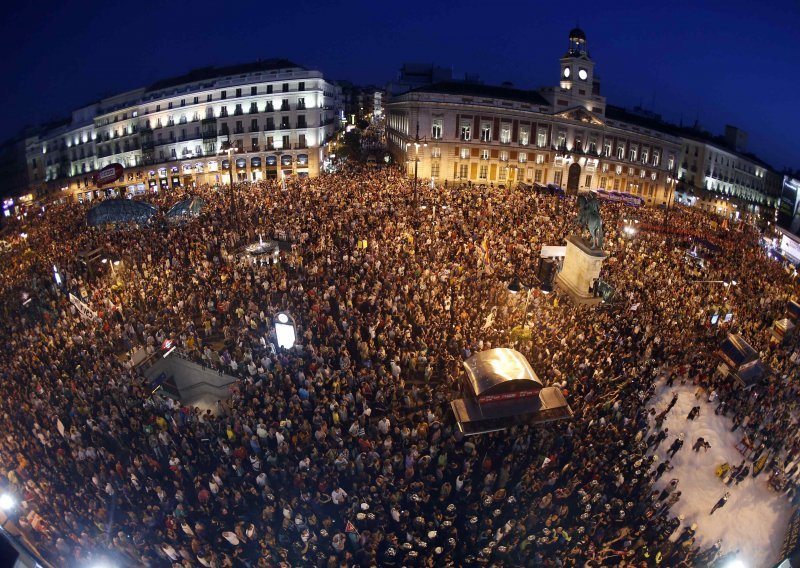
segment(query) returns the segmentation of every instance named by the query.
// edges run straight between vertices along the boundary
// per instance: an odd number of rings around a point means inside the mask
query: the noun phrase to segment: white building
[[[757,216],[772,216],[780,195],[768,185],[769,166],[754,156],[743,152],[746,133],[727,125],[725,138],[714,138],[689,131],[684,134],[678,172],[679,181],[676,196],[678,202],[731,218],[737,219],[748,213]]]
[[[35,189],[48,188],[66,189],[80,200],[97,198],[110,190],[97,190],[92,181],[92,173],[110,164],[119,163],[125,167],[123,178],[109,188],[130,194],[202,183],[228,183],[231,166],[236,180],[255,180],[278,176],[279,170],[288,175],[318,175],[323,158],[323,147],[337,129],[335,119],[341,108],[339,88],[324,79],[321,72],[307,69],[285,60],[268,60],[221,68],[204,68],[139,89],[107,98],[73,112],[70,119],[26,141],[26,152],[30,178]],[[229,164],[229,144],[234,150],[233,165]]]
[[[670,134],[629,122],[623,109],[608,109],[587,48],[585,33],[577,28],[570,32],[568,50],[560,60],[559,85],[534,91],[484,85],[468,81],[445,81],[422,86],[392,97],[386,105],[388,144],[396,159],[407,164],[409,175],[414,175],[415,167],[421,178],[502,185],[522,181],[531,183],[563,185],[568,192],[599,188],[628,192],[641,196],[648,204],[666,204],[672,197],[681,139]],[[416,146],[417,129],[427,145]]]

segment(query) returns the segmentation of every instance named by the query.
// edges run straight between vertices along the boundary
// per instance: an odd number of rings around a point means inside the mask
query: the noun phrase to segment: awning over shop
[[[787,304],[787,309],[788,317],[795,321],[800,320],[800,304],[794,301],[789,301]]]
[[[467,435],[473,435],[502,430],[521,424],[538,424],[571,417],[573,413],[562,393],[557,387],[544,387],[539,391],[538,396],[506,401],[500,404],[480,404],[476,399],[467,397],[452,401],[451,406],[460,430]]]
[[[506,429],[517,424],[528,424],[568,418],[573,414],[559,388],[544,386],[524,356],[516,350],[505,348],[495,348],[476,354],[463,363],[466,372],[463,386],[464,398],[452,401],[451,407],[463,433],[471,435]]]
[[[475,354],[463,363],[467,375],[466,384],[471,394],[478,398],[482,398],[515,392],[528,392],[532,394],[537,394],[543,386],[530,365],[523,355],[514,349],[502,348],[495,348]]]
[[[769,368],[759,359],[746,364],[739,368],[739,370],[731,373],[731,374],[743,388],[747,389],[756,385],[768,372]]]
[[[741,335],[735,334],[729,334],[720,347],[718,354],[725,364],[735,370],[748,363],[757,360],[759,356],[757,351],[744,340]]]

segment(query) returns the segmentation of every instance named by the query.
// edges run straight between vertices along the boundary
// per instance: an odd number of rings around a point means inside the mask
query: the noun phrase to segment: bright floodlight
[[[295,345],[296,337],[294,323],[288,315],[284,313],[279,313],[276,318],[274,323],[277,341],[279,346],[289,349]]]
[[[724,568],[747,568],[745,563],[741,560],[737,558],[732,560],[724,565]]]
[[[0,509],[7,511],[11,510],[15,505],[15,499],[10,495],[4,492],[0,497]]]

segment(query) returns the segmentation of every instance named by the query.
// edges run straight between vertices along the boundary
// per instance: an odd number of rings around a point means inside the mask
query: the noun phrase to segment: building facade
[[[285,60],[268,60],[255,63],[221,68],[205,68],[143,88],[108,98],[74,111],[70,119],[27,140],[25,151],[30,182],[39,193],[58,190],[81,201],[112,195],[132,195],[200,184],[228,183],[230,176],[239,181],[275,178],[281,175],[318,176],[323,158],[323,148],[337,128],[336,118],[341,109],[338,87],[324,79],[321,72],[307,69]],[[125,168],[122,179],[101,189],[92,182],[93,172],[118,162]]]
[[[559,86],[532,91],[484,85],[476,82],[439,82],[393,96],[386,106],[387,141],[395,159],[408,165],[409,175],[414,175],[415,166],[419,176],[436,180],[501,185],[519,182],[559,185],[571,193],[598,188],[628,192],[640,196],[649,204],[667,204],[672,199],[681,140],[671,134],[629,123],[619,117],[606,116],[606,99],[600,95],[600,86],[582,29],[570,31],[568,52],[560,60]],[[417,132],[423,144],[416,144]]]
[[[780,186],[771,179],[771,167],[756,157],[742,152],[746,134],[728,125],[725,138],[717,139],[696,136],[691,133],[684,135],[678,169],[679,182],[676,197],[677,202],[733,219],[748,218],[752,220],[760,218],[766,219],[774,215],[780,195]]]

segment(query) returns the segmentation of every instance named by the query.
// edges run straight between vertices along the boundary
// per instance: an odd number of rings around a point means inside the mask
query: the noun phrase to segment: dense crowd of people
[[[81,566],[101,558],[126,566],[508,566],[692,565],[712,561],[721,547],[703,550],[693,546],[697,520],[671,516],[678,481],[654,492],[653,482],[667,471],[652,449],[676,441],[647,406],[658,381],[689,380],[706,389],[755,447],[771,456],[767,468],[786,471],[788,497],[793,497],[800,439],[776,433],[795,431],[797,342],[771,343],[769,330],[794,294],[794,277],[759,248],[757,231],[742,222],[721,231],[711,217],[678,206],[669,212],[603,204],[607,258],[602,275],[616,290],[613,300],[590,310],[575,308],[561,292],[545,295],[534,289],[528,302],[508,293],[507,285],[515,276],[532,283],[542,245],[556,245],[578,231],[575,199],[540,195],[532,188],[420,183],[417,209],[412,184],[400,170],[352,168],[311,179],[192,189],[206,204],[199,218],[174,225],[157,216],[147,226],[87,227],[85,204],[53,206],[24,220],[26,237],[2,257],[2,333],[7,347],[0,355],[2,418],[0,484],[22,500],[13,519],[47,560],[58,566]],[[476,352],[501,346],[520,349],[545,384],[561,387],[574,413],[573,419],[472,437],[460,434],[448,403],[461,395],[462,362]],[[184,356],[238,378],[230,400],[206,411],[187,407],[156,391],[124,355],[141,348],[153,351],[170,338]],[[747,393],[716,373],[714,351],[727,330],[743,333],[776,372]],[[275,263],[242,263],[237,252],[247,243],[288,234],[295,245]],[[289,350],[278,348],[271,318],[281,310],[294,315],[299,345]],[[118,262],[85,269],[77,252],[99,248]],[[707,316],[710,304],[734,312],[734,321],[712,327]],[[64,291],[84,297],[98,318],[83,318]],[[707,260],[701,278],[685,255],[696,248]],[[168,192],[146,199],[164,208],[184,196]],[[652,229],[631,235],[621,230],[632,216]],[[63,288],[53,285],[53,266],[64,276]],[[714,286],[696,280],[735,281],[737,286]]]

